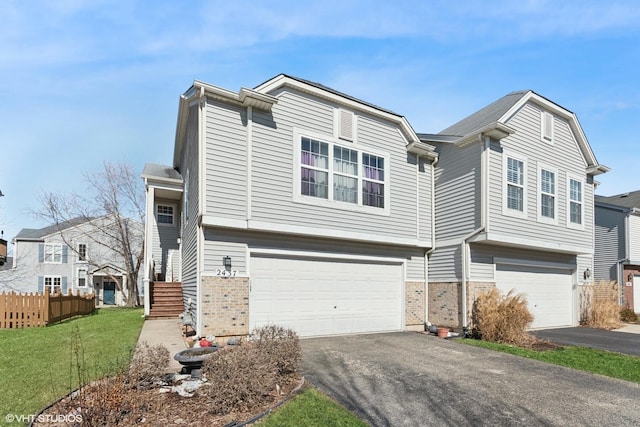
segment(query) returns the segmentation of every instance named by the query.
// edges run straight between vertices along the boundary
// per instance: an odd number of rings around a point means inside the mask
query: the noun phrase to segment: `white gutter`
[[[437,157],[432,160],[431,167],[431,248],[425,252],[424,272],[425,282],[425,323],[429,323],[429,268],[428,266],[430,257],[436,249],[436,238],[435,234],[436,230],[435,221],[435,168],[440,157]]]
[[[206,182],[206,171],[205,167],[206,157],[206,144],[203,137],[206,117],[206,103],[205,87],[200,87],[198,115],[198,180],[198,214],[195,218],[191,218],[191,221],[198,221],[201,216],[206,210],[206,197],[204,182]],[[201,275],[204,268],[204,231],[199,223],[195,225],[196,229],[196,253],[198,254],[196,262],[196,299],[197,303],[196,324],[196,332],[197,336],[202,336],[203,329],[202,304],[202,288]]]

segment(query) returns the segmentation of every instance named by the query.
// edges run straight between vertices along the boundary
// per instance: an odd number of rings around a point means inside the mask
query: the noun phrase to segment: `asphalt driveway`
[[[627,332],[605,330],[583,327],[565,328],[531,331],[535,336],[560,344],[582,346],[632,355],[636,356],[640,356],[640,334]]]
[[[383,334],[307,339],[302,340],[304,373],[307,380],[338,401],[370,424],[376,426],[475,426],[479,425],[594,426],[612,425],[621,426],[640,426],[640,385],[590,374],[519,357],[470,346],[457,342],[419,333],[391,333]]]

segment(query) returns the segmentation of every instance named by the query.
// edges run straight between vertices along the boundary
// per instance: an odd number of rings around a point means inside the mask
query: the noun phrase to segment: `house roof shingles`
[[[59,224],[55,224],[38,229],[23,228],[15,237],[15,240],[37,240],[41,239],[50,234],[84,223],[95,218],[76,217],[67,221],[62,222]]]
[[[144,167],[142,175],[144,176],[153,177],[164,179],[182,180],[182,177],[178,171],[172,167],[168,166],[151,163],[147,163]]]
[[[611,196],[602,196],[596,195],[596,202],[609,204],[611,205],[620,206],[633,209],[634,208],[640,209],[640,190],[632,192],[626,193],[622,193],[617,195]]]

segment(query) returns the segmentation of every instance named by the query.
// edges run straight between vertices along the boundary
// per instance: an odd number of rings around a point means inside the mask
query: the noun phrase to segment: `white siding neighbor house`
[[[606,197],[602,196],[596,196],[595,201],[595,267],[594,276],[596,280],[615,281],[620,285],[621,304],[640,314],[640,191]]]
[[[125,293],[128,286],[124,261],[111,247],[108,230],[110,222],[107,217],[91,219],[78,218],[67,222],[38,229],[22,229],[13,240],[14,248],[11,268],[0,271],[0,291],[31,292],[41,293],[45,291],[66,293],[70,291],[83,293],[95,293],[97,305],[124,305],[122,289]],[[137,242],[139,248],[142,243],[142,224],[131,222],[131,226],[138,229],[137,234],[140,238]]]
[[[173,163],[169,166],[147,164],[143,173],[147,194],[145,305],[147,316],[155,311],[153,290],[161,282],[181,282],[184,308],[199,335],[244,336],[257,326],[273,323],[292,328],[302,336],[309,336],[423,329],[426,318],[427,255],[433,246],[433,162],[438,158],[433,146],[421,141],[403,116],[309,81],[281,74],[252,89],[228,90],[197,81],[180,97]]]
[[[467,326],[476,294],[493,285],[505,293],[512,289],[525,295],[530,310],[535,317],[531,328],[542,328],[574,325],[578,323],[577,286],[592,279],[594,248],[594,176],[608,171],[607,167],[600,165],[591,149],[575,114],[532,91],[522,91],[511,93],[437,134],[420,134],[421,141],[436,146],[439,157],[435,173],[436,246],[429,260],[429,322],[452,326]]]

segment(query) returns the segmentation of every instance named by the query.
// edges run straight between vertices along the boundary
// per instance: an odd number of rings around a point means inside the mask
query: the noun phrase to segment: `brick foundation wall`
[[[460,327],[461,305],[461,283],[453,282],[447,282],[445,283],[429,283],[428,288],[429,292],[428,296],[429,300],[429,313],[428,318],[431,323],[439,326],[454,327]]]
[[[202,335],[213,335],[217,337],[244,336],[249,334],[249,278],[243,277],[232,277],[204,276],[202,280],[202,299],[200,309],[202,313]]]
[[[489,282],[467,282],[467,321],[469,326],[473,326],[472,323],[472,315],[473,305],[475,301],[480,294],[493,288],[495,288],[495,283]]]
[[[425,294],[426,286],[424,282],[405,282],[405,325],[410,329],[419,329],[424,330],[425,316],[425,300],[426,296]]]

